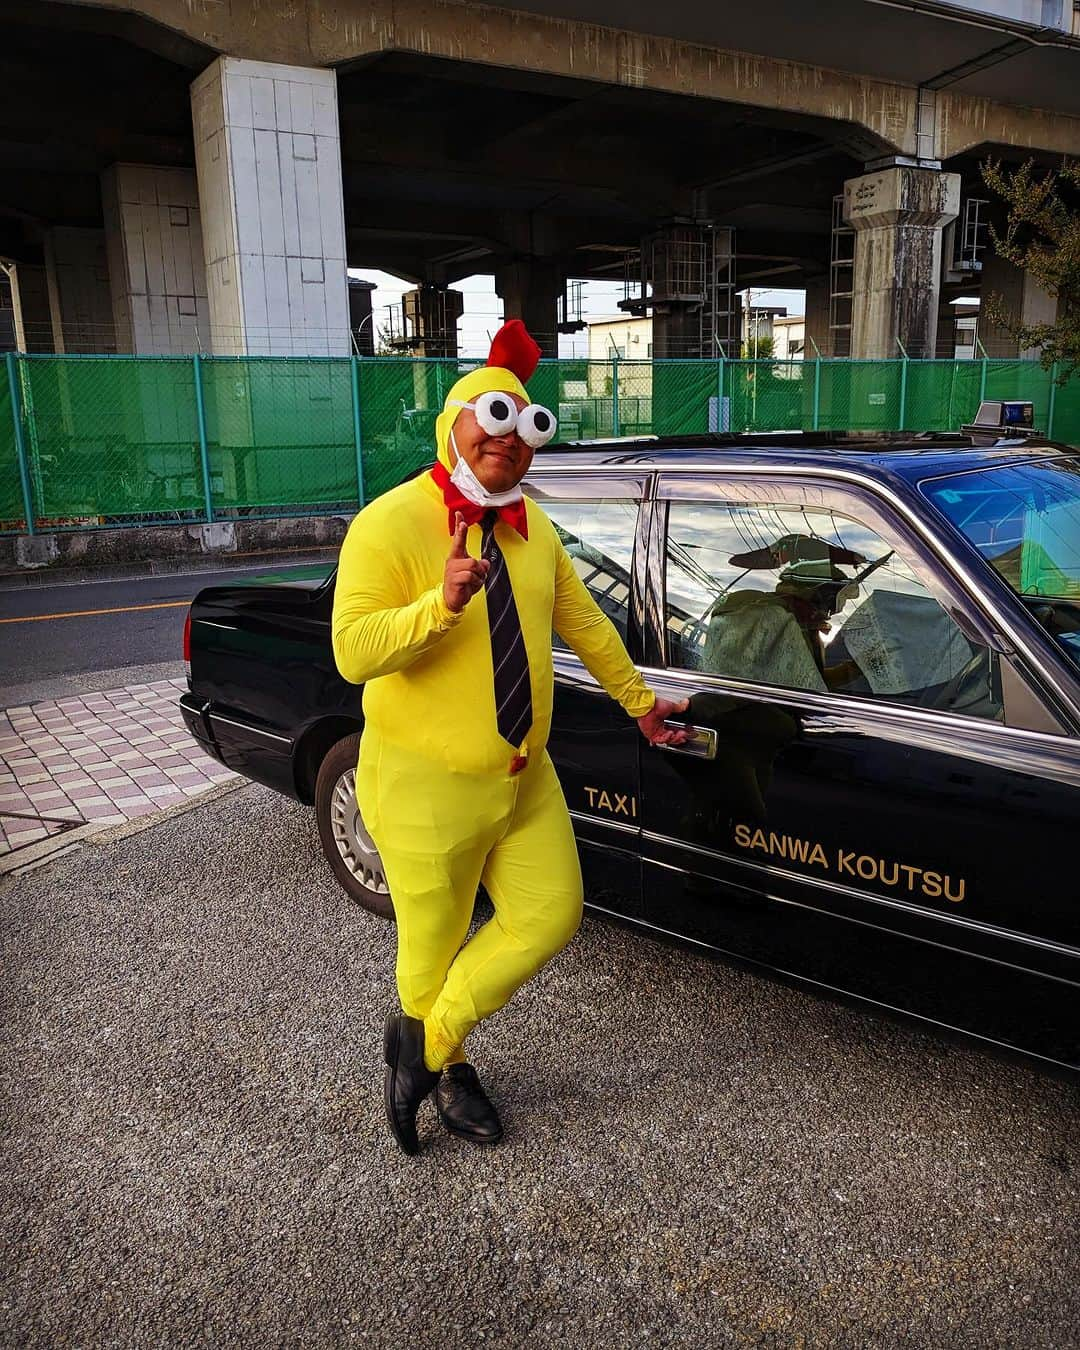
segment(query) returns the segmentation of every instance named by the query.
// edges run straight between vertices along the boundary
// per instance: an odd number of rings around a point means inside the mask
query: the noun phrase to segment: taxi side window
[[[625,642],[627,634],[632,558],[638,511],[637,501],[628,499],[596,499],[581,501],[543,499],[538,502],[552,521],[579,575],[603,611],[612,621]],[[567,650],[567,644],[553,632],[553,648]]]
[[[666,557],[666,633],[669,667],[794,689],[859,696],[1001,721],[1004,717],[998,656],[966,635],[900,555],[873,530],[847,514],[826,508],[712,501],[670,504]]]

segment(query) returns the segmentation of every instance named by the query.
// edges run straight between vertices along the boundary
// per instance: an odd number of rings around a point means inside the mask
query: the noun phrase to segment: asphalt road
[[[6,1285],[0,1304],[0,1340],[7,1346],[385,1346],[389,1347],[590,1346],[1069,1347],[1080,1343],[1078,1086],[590,919],[569,947],[470,1041],[471,1053],[505,1116],[506,1139],[488,1151],[443,1136],[428,1105],[421,1120],[426,1152],[412,1160],[396,1151],[381,1116],[381,1018],[393,1001],[393,928],[349,905],[319,855],[311,811],[250,785],[123,839],[97,843],[5,884],[0,894],[4,1005],[0,1012],[0,1076],[5,1134],[0,1203]]]
[[[333,563],[332,559],[295,567],[262,563],[170,575],[138,576],[56,584],[14,584],[0,588],[0,691],[17,690],[13,697],[23,698],[37,681],[104,670],[114,671],[181,661],[183,625],[189,604],[199,590],[212,585],[250,584],[263,578],[308,577],[323,575]]]

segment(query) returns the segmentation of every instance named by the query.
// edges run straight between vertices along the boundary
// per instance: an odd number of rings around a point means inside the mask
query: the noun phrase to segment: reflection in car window
[[[787,688],[860,695],[1000,720],[1004,717],[995,655],[966,636],[922,583],[904,558],[874,531],[850,516],[829,509],[714,502],[672,503],[669,514],[666,568],[668,665]]]
[[[637,501],[629,499],[599,499],[580,501],[547,498],[538,501],[553,523],[580,576],[601,608],[613,622],[622,638],[626,640],[631,577],[631,565],[638,508]],[[566,650],[566,645],[557,634],[553,634],[553,647]]]
[[[919,485],[926,496],[975,547],[1024,602],[1032,614],[1053,635],[1068,655],[1080,666],[1080,460],[1067,456],[1048,460],[952,474]]]

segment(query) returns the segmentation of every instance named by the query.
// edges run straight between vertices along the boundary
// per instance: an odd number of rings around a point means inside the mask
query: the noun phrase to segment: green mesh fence
[[[212,505],[215,515],[234,516],[240,508],[354,507],[358,499],[357,462],[354,432],[351,361],[347,358],[202,358],[200,362]]]
[[[25,533],[24,503],[20,476],[12,399],[8,368],[0,362],[0,533]]]
[[[1055,438],[1074,446],[1080,446],[1080,378],[1073,378],[1063,386],[1053,389],[1054,403],[1053,434]]]
[[[652,363],[653,397],[653,424],[645,429],[656,434],[691,435],[727,429],[723,414],[723,386],[725,371],[723,364],[718,362],[665,360]]]
[[[15,360],[26,468],[37,530],[73,529],[154,522],[353,511],[434,458],[434,422],[452,384],[478,361],[416,361],[396,358],[34,357]],[[530,396],[558,413],[560,440],[589,440],[650,434],[684,436],[716,432],[823,430],[953,430],[972,419],[982,398],[1030,398],[1038,427],[1057,440],[1080,446],[1080,376],[1060,387],[1035,361],[621,361],[542,361],[529,386]],[[15,417],[6,366],[0,369],[0,533],[25,530]]]
[[[799,360],[783,361],[750,360],[731,363],[727,385],[729,401],[729,429],[734,432],[747,431],[782,431],[799,430],[812,425],[813,390],[814,372],[808,364]]]
[[[356,362],[365,500],[369,500],[401,481],[411,472],[434,459],[434,423],[451,386],[461,374],[480,363],[476,362],[402,360],[397,358],[374,358]]]
[[[185,519],[204,508],[192,365],[191,360],[96,358],[25,359],[21,362],[27,450],[36,521],[41,529],[103,525],[116,518],[149,517]]]
[[[981,385],[981,362],[941,362],[917,360],[908,363],[905,388],[903,430],[918,430],[929,428],[953,429],[972,420],[979,406]]]

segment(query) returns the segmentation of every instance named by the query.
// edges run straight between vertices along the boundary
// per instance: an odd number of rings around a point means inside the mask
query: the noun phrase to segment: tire
[[[334,874],[349,897],[369,912],[388,919],[394,919],[392,903],[378,851],[364,827],[355,798],[355,780],[360,734],[354,733],[337,742],[326,754],[319,768],[315,789],[316,818],[322,850]]]

